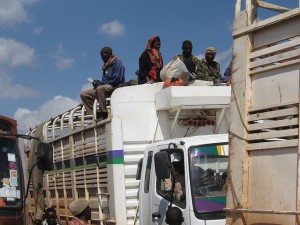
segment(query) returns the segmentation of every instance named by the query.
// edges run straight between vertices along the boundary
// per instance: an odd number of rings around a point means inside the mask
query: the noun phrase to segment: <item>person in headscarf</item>
[[[160,38],[157,36],[152,36],[148,41],[146,48],[139,58],[139,65],[138,80],[138,84],[161,82],[160,76],[160,72],[163,66],[163,59],[160,51],[159,51],[161,43]]]
[[[86,109],[87,114],[93,114],[93,107],[94,101],[96,98],[99,104],[99,108],[96,115],[97,119],[106,119],[108,116],[108,112],[106,106],[106,97],[105,93],[113,88],[125,83],[125,68],[122,63],[123,62],[112,53],[112,49],[109,47],[105,47],[101,49],[100,54],[104,64],[102,67],[102,80],[93,80],[93,88],[84,91],[80,93],[81,100]]]
[[[193,55],[192,52],[193,46],[191,41],[189,40],[185,40],[182,44],[182,54],[180,54],[174,57],[175,60],[178,57],[185,65],[190,74],[191,74],[195,77],[199,77],[200,75],[200,65],[199,67],[200,62],[199,58]]]
[[[214,81],[214,83],[217,83],[223,80],[222,79],[220,72],[220,65],[218,62],[214,61],[215,55],[216,57],[217,52],[216,48],[212,47],[210,47],[206,49],[205,54],[205,58],[201,59],[200,62],[199,67],[200,65],[200,76],[197,77],[197,79],[208,81]]]

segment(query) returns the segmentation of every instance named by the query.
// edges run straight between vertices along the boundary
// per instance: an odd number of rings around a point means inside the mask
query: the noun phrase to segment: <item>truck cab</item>
[[[139,215],[141,225],[158,224],[166,224],[166,213],[169,207],[173,205],[182,211],[184,220],[184,224],[205,224],[210,225],[225,224],[225,214],[223,210],[226,204],[228,149],[228,134],[215,134],[213,135],[207,135],[173,139],[160,142],[149,145],[146,149],[144,156],[140,162],[137,177],[140,181],[139,194],[139,200],[140,204]],[[170,173],[163,173],[167,170]]]
[[[0,181],[0,224],[12,225],[21,225],[25,224],[25,209],[23,200],[24,190],[24,181],[23,176],[22,165],[18,143],[17,137],[5,136],[5,134],[17,133],[17,124],[15,120],[2,116],[0,116]]]

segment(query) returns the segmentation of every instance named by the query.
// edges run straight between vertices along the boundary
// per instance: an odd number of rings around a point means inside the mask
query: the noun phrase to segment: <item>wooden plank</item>
[[[257,67],[265,67],[270,66],[276,63],[281,63],[288,60],[292,60],[296,58],[300,58],[300,49],[296,49],[291,51],[278,54],[268,57],[254,61],[250,63],[250,69],[254,69]]]
[[[257,150],[274,149],[278,149],[290,147],[294,147],[298,146],[298,139],[291,139],[293,140],[288,140],[272,141],[268,142],[252,143],[248,144],[248,146],[247,150],[250,151]]]
[[[281,130],[277,131],[272,131],[259,133],[249,134],[248,137],[248,141],[260,140],[264,139],[281,138],[294,136],[298,136],[298,128],[294,128],[296,129]]]
[[[282,24],[282,26],[290,25],[292,23],[289,23],[285,22],[289,20],[289,22],[294,18],[296,18],[299,14],[300,16],[300,8],[296,8],[296,9],[290,11],[283,14],[280,14],[275,16],[258,22],[249,26],[236,30],[233,31],[233,38],[235,39],[240,36],[248,34],[248,33],[270,27],[273,25]],[[281,32],[282,34],[282,36],[290,36],[289,32],[287,33]],[[294,28],[294,33],[296,33],[296,31]],[[270,29],[265,29],[267,31]]]
[[[277,104],[267,105],[260,107],[253,107],[248,110],[249,113],[251,114],[253,112],[264,110],[269,110],[267,109],[282,107],[292,106],[296,104],[298,105],[295,107],[298,107],[299,101],[292,101],[290,102],[281,103]]]
[[[248,121],[253,121],[267,119],[275,118],[280,117],[286,117],[292,115],[298,115],[298,108],[296,107],[292,107],[287,109],[282,109],[274,111],[259,113],[253,114],[248,116]]]
[[[265,68],[261,68],[249,71],[249,75],[252,75],[265,72],[268,71],[278,69],[284,67],[291,66],[297,64],[299,64],[300,63],[300,59],[296,59],[296,60],[289,61],[287,62],[279,63],[275,65],[270,66]]]
[[[265,55],[273,54],[277,52],[280,52],[284,50],[290,49],[296,47],[300,45],[300,38],[296,38],[289,41],[266,48],[252,52],[251,54],[250,52],[250,59],[253,60],[254,58],[261,57]]]
[[[252,131],[259,130],[275,128],[284,127],[289,126],[298,125],[298,118],[291,118],[293,119],[288,119],[267,121],[267,120],[262,122],[264,123],[260,123],[250,124],[248,127],[248,131]]]
[[[236,209],[224,208],[224,211],[228,212],[232,212],[249,213],[266,214],[274,214],[291,215],[299,215],[300,213],[299,211],[292,211],[276,210],[269,210],[253,209]]]
[[[280,44],[282,44],[285,42],[290,41],[299,37],[299,17],[295,17],[290,19],[289,23],[281,23],[275,24],[270,28],[258,30],[255,34],[254,47],[252,50],[252,52]],[[285,32],[282,32],[283,28]]]
[[[241,0],[236,0],[235,7],[235,15],[237,15],[241,10]]]
[[[258,0],[257,0],[257,4],[259,7],[267,9],[281,13],[289,11],[290,9],[284,7],[269,3]]]

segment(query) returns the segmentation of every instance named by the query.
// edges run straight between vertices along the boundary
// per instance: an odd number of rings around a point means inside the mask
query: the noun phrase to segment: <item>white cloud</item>
[[[203,59],[204,57],[204,55],[202,54],[198,54],[200,55],[196,55],[199,59]]]
[[[0,100],[3,99],[18,99],[24,97],[35,97],[40,95],[35,91],[31,89],[20,84],[14,82],[8,75],[3,72],[0,71],[0,81],[1,79],[0,86]]]
[[[232,54],[232,48],[230,48],[226,50],[225,51],[217,53],[216,57],[216,61],[220,62],[224,61],[228,61],[229,57],[231,60]]]
[[[25,7],[30,4],[36,3],[39,0],[0,0],[0,6],[1,4],[0,11],[0,27],[7,28],[12,27],[17,24],[24,22],[26,22],[29,20]]]
[[[221,69],[221,73],[222,77],[226,68],[229,64],[232,58],[232,49],[230,46],[230,48],[222,52],[217,53],[216,57],[216,61],[220,64]]]
[[[53,56],[56,61],[55,66],[60,70],[66,70],[70,68],[74,65],[75,61],[75,59],[71,57],[67,56],[67,55],[64,49],[62,44],[59,44],[57,51],[53,54]]]
[[[231,32],[233,32],[233,22],[231,21],[226,21],[225,25],[228,31],[229,30]]]
[[[83,52],[82,51],[81,56],[84,60],[87,56],[87,53],[86,52]]]
[[[85,84],[81,87],[81,88],[80,92],[93,88],[93,87],[91,83],[87,83]]]
[[[42,33],[44,31],[44,27],[42,26],[34,28],[33,33],[33,34],[37,35]]]
[[[12,39],[10,39],[0,38],[0,65],[4,66],[15,67],[22,65],[28,65],[32,64],[34,59],[35,49],[29,47],[25,44],[16,41]]]
[[[100,26],[99,27],[99,34],[105,34],[112,37],[116,37],[125,35],[125,26],[116,20],[113,21],[108,23],[103,24]]]
[[[46,102],[37,110],[32,110],[25,108],[18,108],[14,115],[14,120],[15,118],[18,122],[18,127],[19,133],[24,133],[28,132],[29,128],[33,128],[40,124],[40,123],[58,115],[72,108],[73,108],[79,104],[78,100],[75,100],[67,97],[59,96],[55,96],[54,98]]]
[[[71,68],[75,61],[73,58],[71,58],[65,57],[67,58],[62,58],[58,60],[57,59],[56,66],[56,67],[60,69],[61,70],[65,70]]]

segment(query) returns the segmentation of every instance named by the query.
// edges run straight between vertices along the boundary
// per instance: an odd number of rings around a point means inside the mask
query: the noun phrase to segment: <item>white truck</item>
[[[230,159],[228,174],[229,183],[226,209],[227,215],[226,224],[235,225],[294,225],[299,224],[300,206],[300,189],[299,132],[300,42],[300,1],[297,8],[291,10],[259,1],[245,0],[246,10],[241,11],[241,0],[236,3],[236,12],[233,36],[232,87],[231,114],[229,135]],[[275,16],[264,20],[258,21],[260,6],[281,12],[283,12]],[[283,5],[288,1],[282,1]]]
[[[84,106],[80,105],[41,124],[44,142],[52,143],[54,170],[44,173],[45,207],[55,207],[61,224],[66,224],[72,217],[68,207],[69,203],[75,199],[82,198],[89,200],[92,211],[92,217],[91,224],[165,224],[164,218],[167,204],[170,200],[168,193],[158,192],[154,170],[148,170],[144,161],[140,176],[141,181],[136,179],[138,163],[141,158],[149,159],[149,154],[163,149],[171,142],[177,143],[179,151],[184,158],[185,174],[185,198],[184,203],[173,201],[174,205],[180,207],[184,214],[186,224],[193,224],[197,221],[204,221],[198,224],[205,224],[206,219],[212,221],[222,219],[221,225],[225,223],[224,213],[220,213],[225,206],[225,195],[220,189],[216,190],[216,184],[205,183],[196,190],[190,184],[193,180],[190,176],[192,168],[190,164],[205,170],[210,168],[213,172],[212,179],[219,177],[225,172],[226,168],[228,149],[227,144],[228,140],[227,135],[231,86],[213,86],[210,82],[196,81],[188,86],[162,88],[163,83],[147,84],[117,88],[110,97],[109,116],[106,120],[99,121],[95,120],[95,115],[86,115]],[[31,197],[28,202],[29,207],[28,211],[34,217],[37,206],[33,195],[34,191],[30,191]],[[30,143],[25,141],[25,152],[30,153]],[[144,184],[147,183],[149,191],[145,192]],[[156,212],[160,214],[160,218],[151,215]],[[34,135],[36,128],[28,132]],[[206,224],[217,224],[217,222],[206,222]],[[191,159],[196,159],[194,163],[189,163]],[[211,152],[206,148],[212,148]]]
[[[225,225],[225,214],[224,210],[226,203],[226,187],[228,156],[228,134],[215,134],[213,135],[208,135],[180,138],[155,143],[147,146],[143,161],[139,194],[140,211],[139,216],[141,225],[160,224],[166,224],[166,213],[171,205],[179,208],[182,212],[184,220],[183,224],[216,225]],[[171,181],[175,183],[173,194],[171,187],[168,187],[167,180],[170,176],[170,172],[162,176],[165,170],[175,170],[175,174]],[[164,153],[168,156],[164,159]]]

